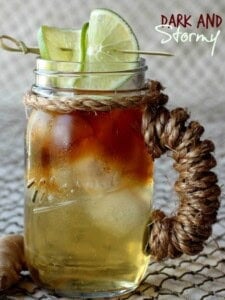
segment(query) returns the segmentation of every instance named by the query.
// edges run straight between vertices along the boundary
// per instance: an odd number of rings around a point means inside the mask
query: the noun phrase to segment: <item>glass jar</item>
[[[141,131],[142,107],[122,109],[113,109],[108,111],[76,110],[66,113],[36,109],[29,110],[26,137],[26,191],[25,214],[25,251],[29,269],[34,280],[40,285],[61,295],[75,297],[105,297],[116,296],[135,289],[143,277],[149,262],[149,257],[145,252],[149,219],[151,210],[153,179],[153,162],[147,150]],[[108,67],[111,71],[107,71],[107,65],[103,65],[106,71],[90,72],[77,72],[79,63],[48,61],[38,58],[35,73],[35,83],[31,89],[34,94],[45,98],[49,104],[56,99],[65,102],[72,99],[76,101],[88,98],[96,101],[121,97],[142,96],[146,91],[145,72],[147,68],[144,59],[133,62],[111,63]],[[107,80],[120,87],[104,90]]]

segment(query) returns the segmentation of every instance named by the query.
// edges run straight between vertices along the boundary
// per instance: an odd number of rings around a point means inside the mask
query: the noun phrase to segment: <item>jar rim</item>
[[[125,61],[105,62],[107,63],[100,62],[89,64],[86,70],[81,67],[82,63],[76,62],[70,62],[50,60],[46,60],[38,57],[36,61],[36,68],[34,69],[35,79],[35,86],[39,88],[57,88],[69,90],[73,89],[86,90],[135,90],[143,88],[145,84],[145,74],[147,69],[146,60],[141,57],[134,61]]]
[[[52,60],[48,60],[37,57],[36,62],[36,67],[33,72],[36,74],[55,75],[53,76],[65,75],[70,76],[86,74],[117,74],[115,73],[121,74],[126,73],[124,74],[134,73],[147,70],[146,60],[142,57],[140,57],[134,61],[115,61],[103,62],[105,63],[100,62],[88,63],[89,68],[90,67],[91,71],[82,71],[81,66],[85,64],[82,62],[60,61]],[[104,70],[99,70],[99,66],[101,66],[104,65]],[[96,67],[97,71],[92,71]],[[107,66],[110,67],[107,72]]]

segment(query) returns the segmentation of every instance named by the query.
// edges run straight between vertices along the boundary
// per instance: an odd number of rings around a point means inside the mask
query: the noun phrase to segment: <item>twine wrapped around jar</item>
[[[174,186],[179,198],[179,206],[175,214],[170,217],[166,216],[163,211],[157,210],[153,211],[149,228],[148,244],[145,250],[157,260],[161,260],[167,258],[175,258],[180,256],[184,253],[190,255],[195,255],[203,250],[203,244],[211,234],[212,226],[216,221],[217,213],[220,204],[219,197],[221,192],[220,188],[217,184],[217,175],[210,170],[216,166],[216,161],[212,153],[214,150],[214,144],[209,140],[201,140],[204,129],[198,122],[192,121],[188,124],[189,115],[185,109],[179,108],[170,111],[164,106],[168,100],[168,96],[162,93],[163,87],[158,81],[150,81],[147,85],[143,94],[139,96],[133,96],[121,97],[119,93],[114,96],[110,99],[102,97],[98,100],[94,100],[90,98],[70,99],[61,99],[55,98],[51,99],[40,96],[32,92],[28,92],[24,97],[24,104],[32,108],[63,113],[68,113],[74,110],[99,111],[106,111],[118,108],[126,109],[132,107],[143,106],[142,129],[142,133],[149,152],[153,159],[158,158],[167,151],[171,151],[171,155],[174,160],[174,168],[179,174]]]

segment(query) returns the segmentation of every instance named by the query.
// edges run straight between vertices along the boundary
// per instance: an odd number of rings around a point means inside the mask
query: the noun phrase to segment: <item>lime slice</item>
[[[61,72],[60,77],[54,76],[53,75],[46,78],[51,86],[62,88],[74,88],[76,80],[74,76],[64,76],[63,72],[80,72],[82,68],[82,63],[85,56],[86,34],[88,26],[88,23],[85,23],[81,30],[69,29],[62,29],[54,27],[43,26],[39,29],[38,36],[38,43],[40,51],[41,58],[47,60],[42,63],[43,70],[47,70],[57,72]]]
[[[82,57],[81,44],[81,30],[67,29],[61,29],[54,27],[45,26],[41,26],[38,33],[38,43],[40,51],[41,56],[43,59],[61,61],[74,61],[81,62]]]
[[[138,58],[138,54],[134,53],[121,53],[120,50],[130,50],[135,51],[139,49],[138,42],[136,37],[133,31],[126,21],[113,11],[106,9],[96,9],[91,12],[87,34],[87,41],[86,53],[83,70],[86,72],[106,72],[121,71],[133,69]],[[79,88],[111,90],[120,86],[131,76],[127,74],[98,74],[84,77],[79,82]]]

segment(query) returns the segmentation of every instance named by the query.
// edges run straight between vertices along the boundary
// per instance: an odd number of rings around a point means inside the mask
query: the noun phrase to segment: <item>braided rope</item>
[[[202,251],[204,243],[211,234],[212,228],[212,224],[216,222],[217,211],[219,207],[219,197],[221,192],[217,182],[217,177],[210,169],[216,166],[216,161],[211,153],[215,150],[212,142],[208,140],[200,140],[205,129],[197,122],[193,121],[186,125],[189,116],[186,110],[179,108],[170,111],[164,107],[168,100],[167,96],[160,91],[163,89],[159,82],[152,81],[147,92],[142,96],[134,96],[97,100],[87,98],[78,100],[70,99],[63,100],[55,99],[50,100],[39,96],[30,92],[25,95],[24,99],[24,103],[32,108],[67,113],[74,110],[105,111],[117,108],[128,108],[140,105],[144,107],[142,122],[142,133],[150,154],[154,159],[159,157],[167,151],[171,151],[174,162],[174,169],[180,174],[174,186],[180,201],[178,209],[174,216],[169,217],[159,210],[155,210],[152,215],[152,221],[150,225],[148,247],[146,247],[147,251],[157,260],[179,257],[184,253],[190,255],[194,255]]]
[[[216,166],[216,161],[211,152],[214,151],[214,144],[209,140],[199,140],[205,129],[197,122],[193,121],[186,126],[185,124],[189,117],[188,113],[183,108],[178,108],[170,111],[164,107],[152,108],[151,106],[147,106],[144,111],[142,128],[145,141],[150,153],[154,158],[158,158],[168,150],[172,153],[172,158],[175,160],[174,169],[180,174],[174,186],[179,198],[179,206],[175,216],[169,217],[159,210],[153,212],[148,248],[150,253],[154,256],[156,260],[161,260],[165,258],[175,258],[180,256],[184,253],[190,255],[195,255],[202,251],[204,243],[211,234],[212,228],[212,224],[216,222],[217,211],[219,207],[220,188],[217,184],[217,176],[209,170]]]
[[[168,101],[168,97],[161,92],[162,87],[160,83],[155,81],[151,81],[151,84],[147,84],[143,95],[128,96],[122,97],[118,94],[114,94],[112,98],[102,96],[95,100],[93,98],[86,96],[79,98],[73,99],[75,98],[46,98],[35,94],[31,92],[26,93],[24,97],[24,104],[35,109],[39,109],[49,111],[53,111],[61,113],[67,113],[71,112],[75,110],[96,111],[108,111],[117,108],[124,109],[142,105],[146,105],[146,103],[153,105],[163,105]]]

